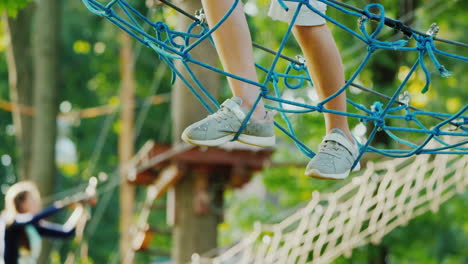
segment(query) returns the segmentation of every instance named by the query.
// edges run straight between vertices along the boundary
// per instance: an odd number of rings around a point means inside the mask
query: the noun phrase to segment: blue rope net
[[[234,1],[233,6],[215,26],[210,29],[202,19],[191,15],[165,0],[160,1],[191,17],[194,21],[184,32],[172,29],[162,21],[152,22],[124,0],[112,0],[105,4],[92,0],[82,0],[88,9],[96,15],[103,16],[146,46],[154,50],[165,63],[172,69],[173,81],[178,78],[184,83],[209,112],[215,112],[211,104],[219,108],[219,103],[205,88],[191,69],[190,65],[198,65],[218,73],[259,87],[261,91],[254,105],[253,110],[260,100],[265,99],[266,107],[280,112],[284,126],[275,121],[276,127],[290,137],[301,151],[310,158],[316,154],[297,138],[295,130],[287,114],[292,113],[308,113],[313,112],[337,114],[359,119],[363,123],[372,123],[373,127],[366,141],[360,144],[360,154],[358,160],[365,152],[373,152],[392,157],[406,157],[417,154],[468,154],[468,104],[452,114],[425,111],[411,106],[404,90],[417,68],[422,69],[425,75],[425,84],[422,93],[427,91],[431,81],[430,73],[425,61],[427,57],[443,78],[451,75],[440,63],[437,56],[443,56],[466,62],[468,58],[440,50],[434,44],[435,39],[464,47],[468,45],[453,41],[438,39],[434,36],[419,32],[398,21],[385,17],[385,8],[379,4],[368,4],[363,10],[332,0],[318,0],[346,14],[359,18],[358,30],[355,31],[317,10],[305,0],[276,0],[286,9],[285,1],[298,3],[292,22],[286,31],[270,67],[265,67],[256,63],[257,68],[264,72],[266,76],[263,82],[256,82],[231,74],[192,57],[190,52],[203,41],[211,41],[211,35],[230,15],[238,4],[239,0]],[[298,89],[311,81],[304,62],[294,60],[282,54],[287,40],[291,34],[292,28],[301,8],[308,8],[367,45],[367,49],[365,57],[344,86],[334,94],[314,105],[292,101],[284,98],[281,88]],[[386,103],[378,102],[366,106],[347,99],[347,103],[353,107],[356,111],[342,112],[324,108],[326,103],[353,86],[366,89],[353,83],[366,65],[371,57],[378,50],[392,50],[417,53],[417,58],[407,75],[391,96],[387,96]],[[416,46],[409,46],[407,40],[387,41],[378,40],[378,36],[386,26],[399,30],[408,37],[415,40]],[[378,131],[383,131],[391,138],[399,143],[403,147],[392,149],[382,149],[371,145]],[[412,142],[402,137],[401,133],[419,133],[425,138],[418,143]],[[413,125],[406,127],[389,126],[390,120],[404,121]],[[237,139],[254,111],[250,111],[233,140]],[[429,128],[420,120],[429,117],[438,121]],[[277,70],[279,61],[285,59],[288,64],[284,71]],[[369,21],[376,21],[377,25],[371,33]],[[144,29],[145,24],[151,28],[151,34]],[[434,141],[439,143],[436,147],[429,143]],[[122,16],[117,14],[117,9],[121,9]],[[182,74],[181,69],[185,70],[189,75]],[[455,143],[446,138],[457,139]],[[182,67],[176,67],[176,60]]]

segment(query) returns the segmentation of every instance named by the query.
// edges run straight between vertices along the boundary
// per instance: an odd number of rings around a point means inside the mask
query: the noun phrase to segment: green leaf
[[[0,2],[0,13],[2,13],[5,11],[6,11],[8,15],[14,17],[20,9],[24,8],[30,1],[31,0],[4,0]]]

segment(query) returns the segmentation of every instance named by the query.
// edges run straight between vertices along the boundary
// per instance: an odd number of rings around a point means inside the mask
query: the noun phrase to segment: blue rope
[[[190,67],[196,65],[225,76],[259,87],[260,92],[252,108],[232,140],[237,140],[249,121],[255,108],[263,98],[273,104],[266,103],[265,107],[279,112],[285,127],[275,121],[275,126],[293,140],[299,150],[309,157],[313,157],[315,153],[298,139],[288,113],[308,113],[313,112],[337,114],[358,119],[363,123],[371,122],[373,127],[366,141],[359,145],[359,156],[355,163],[367,152],[372,152],[395,158],[421,154],[468,154],[468,105],[463,106],[456,114],[441,113],[412,109],[408,103],[398,105],[397,100],[414,72],[420,68],[425,74],[425,85],[421,92],[426,93],[431,81],[430,71],[424,59],[428,59],[443,77],[450,77],[450,72],[438,61],[438,55],[466,62],[468,58],[440,50],[435,45],[433,37],[416,31],[399,21],[385,17],[385,8],[377,3],[368,4],[362,10],[333,0],[317,0],[348,15],[358,18],[358,31],[353,30],[321,12],[312,6],[308,0],[276,0],[286,11],[288,8],[285,2],[296,2],[298,7],[270,66],[254,65],[267,75],[263,82],[255,82],[230,73],[191,57],[190,51],[206,39],[213,44],[212,35],[229,17],[238,5],[240,0],[235,0],[233,4],[217,24],[210,29],[200,20],[195,21],[184,31],[173,30],[163,21],[152,22],[124,0],[111,0],[105,5],[96,0],[81,0],[92,13],[104,17],[129,34],[144,45],[154,50],[158,55],[172,70],[172,83],[177,77],[181,80],[209,112],[213,113],[220,105],[202,84]],[[282,98],[281,83],[285,89],[298,89],[312,81],[304,63],[290,62],[284,70],[277,70],[285,46],[301,8],[307,8],[340,28],[359,40],[367,44],[367,53],[349,80],[336,92],[315,105],[296,102]],[[356,112],[344,112],[328,109],[324,105],[346,91],[359,75],[378,49],[411,52],[417,53],[417,59],[407,75],[386,104],[377,101],[368,107],[347,99],[347,103],[355,108]],[[377,39],[385,26],[393,27],[416,41],[415,47],[410,47],[407,40],[385,41]],[[387,149],[379,149],[371,145],[378,131],[383,131],[403,148]],[[426,136],[422,143],[415,143],[401,137],[409,133],[418,133]],[[424,125],[420,118],[434,117],[443,120],[431,128]],[[392,119],[398,122],[406,121],[409,127],[390,126]],[[449,143],[442,136],[462,139],[455,143]],[[432,140],[438,142],[442,147],[427,147]],[[377,26],[370,32],[369,21],[377,21]],[[145,32],[142,23],[149,25],[153,33]],[[115,9],[122,9],[124,17],[118,15]],[[175,60],[180,60],[182,68],[178,69]],[[180,69],[184,69],[186,74],[182,74]],[[200,33],[194,33],[196,29]]]

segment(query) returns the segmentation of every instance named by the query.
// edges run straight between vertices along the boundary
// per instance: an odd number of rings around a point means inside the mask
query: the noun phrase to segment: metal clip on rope
[[[200,24],[205,24],[206,22],[206,16],[203,9],[202,8],[197,10],[196,9],[195,16],[198,20]]]
[[[426,33],[429,36],[433,38],[436,37],[439,32],[440,28],[436,23],[432,23],[430,27]]]

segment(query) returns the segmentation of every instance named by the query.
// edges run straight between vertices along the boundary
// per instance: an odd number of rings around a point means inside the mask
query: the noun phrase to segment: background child
[[[66,207],[59,202],[57,202],[41,211],[41,200],[39,191],[34,183],[27,181],[17,183],[9,188],[5,197],[5,209],[2,215],[2,219],[6,225],[4,233],[4,260],[6,264],[25,263],[36,263],[41,251],[41,236],[53,238],[71,238],[75,233],[75,228],[80,219],[84,216],[84,209],[82,205],[78,204],[64,225],[57,224],[45,221],[44,219],[57,213]]]

